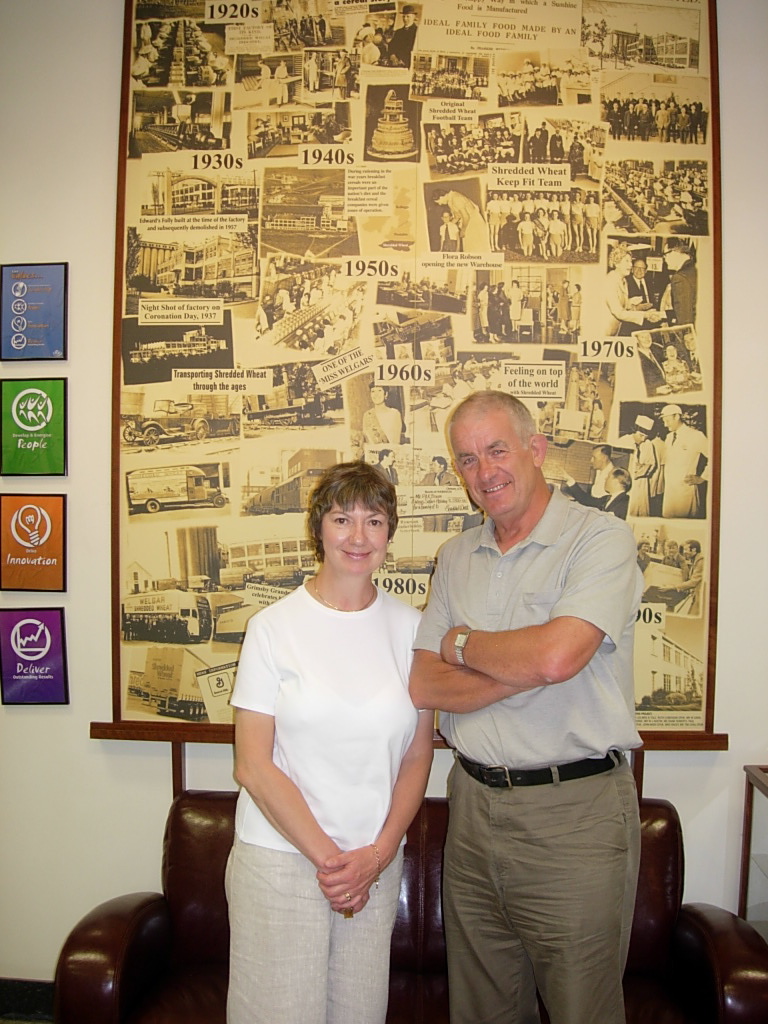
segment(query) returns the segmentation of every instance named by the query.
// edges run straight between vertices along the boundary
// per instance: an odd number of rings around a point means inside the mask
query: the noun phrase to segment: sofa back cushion
[[[641,856],[637,895],[627,966],[627,973],[640,973],[664,970],[670,961],[670,950],[672,935],[681,905],[684,875],[682,831],[676,808],[666,800],[643,798],[640,802],[641,836]]]
[[[163,855],[163,890],[169,903],[173,932],[173,958],[176,963],[227,963],[229,951],[229,925],[224,883],[225,868],[233,840],[236,792],[185,791],[173,801],[166,825]],[[404,860],[404,877],[392,940],[392,970],[440,973],[446,970],[441,897],[442,858],[448,818],[448,804],[445,798],[426,798],[408,831]],[[644,798],[640,802],[642,852],[637,897],[627,968],[628,972],[661,971],[669,960],[672,933],[682,900],[683,876],[683,851],[681,827],[676,810],[668,801]]]
[[[446,971],[445,945],[443,929],[441,894],[442,860],[448,817],[448,804],[446,798],[426,798],[408,830],[404,856],[403,882],[391,946],[391,971],[408,971],[424,973],[442,973]]]
[[[186,791],[174,799],[167,821],[164,839],[162,873],[163,890],[169,905],[173,935],[172,957],[175,964],[227,963],[229,955],[229,935],[228,910],[224,887],[225,867],[233,841],[236,792]]]

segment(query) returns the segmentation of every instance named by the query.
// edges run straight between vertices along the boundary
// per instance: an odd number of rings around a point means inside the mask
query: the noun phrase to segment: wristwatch
[[[465,666],[464,653],[464,649],[472,630],[470,629],[457,634],[454,643],[455,656],[460,666]]]

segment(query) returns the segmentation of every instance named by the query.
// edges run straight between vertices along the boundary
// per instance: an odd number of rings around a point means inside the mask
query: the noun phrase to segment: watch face
[[[463,632],[458,634],[455,641],[455,646],[462,650],[468,640],[469,632]]]

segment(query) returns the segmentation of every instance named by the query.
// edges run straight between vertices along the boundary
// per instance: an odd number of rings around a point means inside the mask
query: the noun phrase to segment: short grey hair
[[[465,412],[482,412],[487,410],[498,409],[505,411],[509,417],[521,443],[527,448],[532,436],[537,433],[535,421],[529,410],[522,401],[505,392],[490,390],[485,390],[472,393],[462,400],[452,411],[448,420],[448,437],[452,447],[452,433],[454,425]]]

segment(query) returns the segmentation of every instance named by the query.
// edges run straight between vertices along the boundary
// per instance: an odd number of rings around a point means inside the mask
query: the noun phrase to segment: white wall
[[[71,704],[63,708],[0,708],[0,977],[51,980],[60,946],[73,923],[96,903],[117,893],[158,887],[162,829],[171,794],[170,752],[166,744],[90,741],[89,722],[110,720],[110,390],[115,194],[123,0],[0,0],[0,131],[0,263],[68,261],[70,265],[70,357],[64,373],[70,380],[70,469],[64,481],[5,478],[0,484],[6,491],[66,491],[69,495],[69,589],[61,600],[30,601],[21,594],[2,594],[9,606],[64,604],[67,617]],[[763,179],[768,156],[766,133],[768,7],[763,0],[721,0],[720,50],[723,192],[724,367],[720,595],[716,729],[731,736],[727,753],[650,752],[646,756],[645,794],[671,799],[681,812],[686,836],[687,897],[736,908],[744,764],[768,761],[768,674],[764,590],[768,575],[765,517],[768,488],[760,423],[766,423],[765,248],[768,226]],[[231,784],[231,751],[200,744],[188,749],[188,785],[227,789]],[[441,793],[449,755],[439,752],[430,792]],[[22,377],[39,371],[18,363],[7,372]]]

